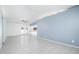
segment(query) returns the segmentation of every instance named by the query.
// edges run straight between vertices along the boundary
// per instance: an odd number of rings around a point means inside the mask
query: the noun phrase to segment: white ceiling
[[[2,6],[3,15],[4,15],[8,22],[21,22],[22,20],[26,20],[29,24],[39,20],[40,19],[44,17],[56,14],[65,10],[73,6],[71,5],[7,5],[5,6],[6,5]]]

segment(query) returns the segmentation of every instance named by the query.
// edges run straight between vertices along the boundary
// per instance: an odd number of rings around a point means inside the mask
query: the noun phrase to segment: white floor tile
[[[70,54],[75,53],[79,53],[79,49],[67,46],[60,44],[58,44],[54,42],[52,42],[42,39],[29,35],[25,35],[21,36],[9,37],[8,37],[6,41],[3,46],[2,50],[0,52],[2,54],[66,54],[64,53]]]

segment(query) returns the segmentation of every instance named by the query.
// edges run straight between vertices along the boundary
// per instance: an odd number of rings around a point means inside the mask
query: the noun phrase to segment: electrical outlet
[[[72,40],[72,44],[73,43],[76,41]]]

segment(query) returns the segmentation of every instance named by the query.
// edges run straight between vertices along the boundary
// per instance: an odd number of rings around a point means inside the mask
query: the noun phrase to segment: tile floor
[[[78,54],[79,53],[79,49],[77,48],[75,48],[68,46],[56,43],[52,41],[52,42],[47,40],[38,38],[30,35],[22,35],[24,36],[20,36],[8,37],[7,38],[6,42],[4,43],[2,49],[0,50],[0,54]]]

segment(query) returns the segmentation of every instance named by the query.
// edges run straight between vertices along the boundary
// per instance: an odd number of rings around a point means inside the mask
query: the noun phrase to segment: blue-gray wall
[[[76,6],[64,12],[53,16],[54,15],[41,19],[42,20],[36,23],[38,27],[38,36],[43,37],[44,37],[50,40],[54,40],[60,42],[73,45],[76,46],[78,46],[79,48],[79,6]],[[72,40],[76,41],[72,43]]]

